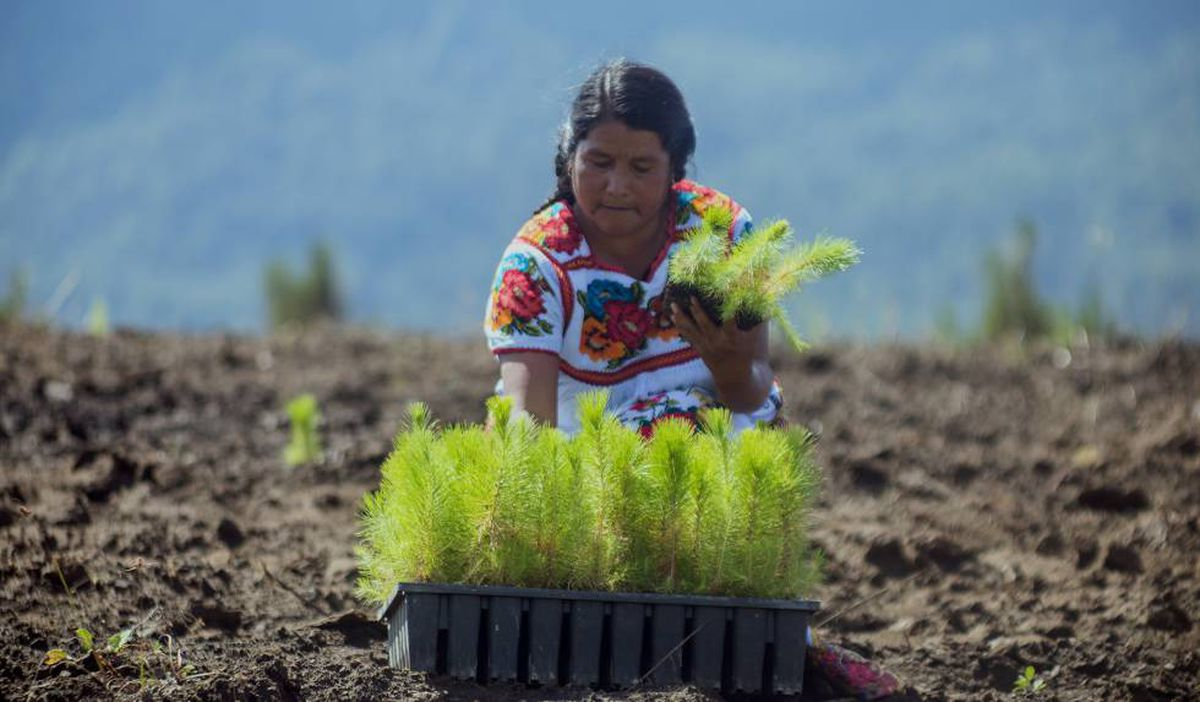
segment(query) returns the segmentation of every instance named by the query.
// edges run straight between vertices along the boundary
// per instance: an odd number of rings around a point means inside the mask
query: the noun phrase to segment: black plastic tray
[[[797,694],[802,689],[808,620],[820,605],[814,601],[580,591],[402,582],[378,615],[388,626],[389,659],[391,666],[480,681],[515,681],[548,685],[582,685],[606,688],[628,688],[643,682],[653,685],[689,683],[726,692]]]

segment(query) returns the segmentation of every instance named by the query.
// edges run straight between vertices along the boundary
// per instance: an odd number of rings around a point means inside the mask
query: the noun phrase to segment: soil
[[[373,487],[407,402],[421,398],[444,421],[478,421],[497,369],[480,342],[332,328],[269,337],[187,336],[120,331],[104,339],[30,326],[9,326],[0,337],[0,699],[28,700],[99,698],[202,699],[711,699],[693,688],[615,693],[477,686],[388,669],[382,627],[354,597],[356,513],[362,494]],[[1170,341],[1054,349],[823,346],[800,356],[782,351],[774,361],[787,398],[786,417],[816,430],[827,484],[814,516],[814,539],[828,556],[820,631],[893,669],[929,700],[1007,700],[1019,671],[1031,664],[1045,681],[1045,699],[1188,699],[1200,686],[1200,345]],[[320,401],[325,458],[317,465],[286,469],[280,456],[289,434],[283,404],[303,391]],[[132,627],[133,639],[121,652],[85,656],[74,633],[79,626],[95,632],[99,647],[109,634]],[[71,659],[49,667],[42,659],[60,647]]]
[[[718,323],[721,318],[722,300],[712,295],[706,293],[699,288],[690,284],[674,283],[669,283],[666,287],[667,302],[677,304],[684,310],[688,310],[694,297],[711,322]],[[737,311],[734,316],[734,320],[740,330],[748,330],[765,321],[762,317],[742,311]]]

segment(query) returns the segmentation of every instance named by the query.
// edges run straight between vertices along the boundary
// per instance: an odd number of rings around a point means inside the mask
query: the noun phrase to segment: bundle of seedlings
[[[508,398],[491,398],[488,424],[439,428],[423,404],[414,404],[383,466],[381,487],[363,498],[358,595],[369,602],[384,603],[398,583],[430,582],[588,590],[794,598],[812,588],[820,566],[806,539],[807,517],[820,477],[811,455],[811,436],[803,429],[752,428],[734,436],[729,411],[716,409],[702,413],[699,431],[682,419],[662,422],[648,441],[606,411],[607,395],[595,392],[579,398],[580,433],[572,437],[513,413]]]
[[[733,244],[728,234],[734,216],[728,208],[713,206],[705,211],[700,225],[688,231],[669,263],[667,297],[685,309],[694,296],[711,319],[719,323],[734,320],[739,328],[745,330],[769,319],[775,321],[798,351],[807,347],[788,318],[782,303],[784,298],[803,284],[845,269],[858,262],[861,252],[849,239],[820,237],[809,243],[795,245],[792,229],[786,220],[773,221],[749,231]]]

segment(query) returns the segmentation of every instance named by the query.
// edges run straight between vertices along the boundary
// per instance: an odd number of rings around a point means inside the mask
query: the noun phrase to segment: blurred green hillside
[[[1200,10],[1196,3],[1008,3],[998,9],[963,3],[848,3],[750,4],[731,17],[727,3],[607,4],[605,12],[553,3],[471,4],[355,3],[341,9],[276,1],[253,4],[7,3],[0,13],[0,277],[21,266],[29,273],[29,303],[43,303],[73,270],[79,273],[79,289],[56,314],[59,322],[79,325],[90,299],[104,298],[114,323],[153,327],[261,329],[268,316],[260,286],[263,265],[276,257],[299,264],[315,239],[330,242],[350,319],[420,329],[477,330],[496,258],[522,221],[550,190],[554,133],[578,81],[601,59],[624,55],[658,64],[680,83],[700,133],[692,176],[732,194],[761,218],[788,217],[803,237],[823,232],[853,238],[866,253],[853,272],[816,285],[794,310],[806,337],[924,335],[948,304],[964,322],[975,323],[985,289],[983,255],[1006,240],[1018,216],[1035,222],[1040,233],[1033,275],[1046,298],[1076,308],[1091,282],[1120,327],[1151,334],[1200,331]]]

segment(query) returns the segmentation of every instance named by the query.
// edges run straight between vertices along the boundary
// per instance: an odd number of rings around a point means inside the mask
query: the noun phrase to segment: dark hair
[[[578,145],[593,127],[607,120],[619,120],[631,128],[656,132],[669,156],[672,180],[677,181],[685,177],[687,164],[695,148],[695,132],[683,97],[677,86],[661,71],[646,65],[622,59],[600,66],[583,82],[572,104],[570,114],[560,131],[559,142],[554,161],[557,189],[538,211],[559,200],[574,203],[569,166]]]

